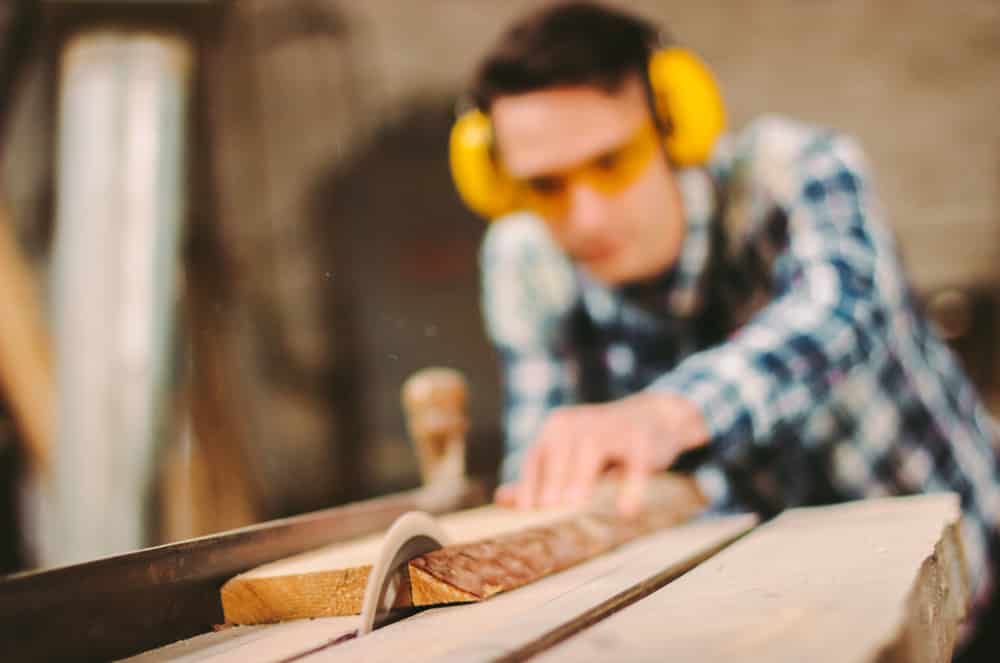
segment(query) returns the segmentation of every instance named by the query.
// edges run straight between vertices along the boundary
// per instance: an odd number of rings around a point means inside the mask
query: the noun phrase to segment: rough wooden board
[[[830,507],[790,511],[731,546],[670,585],[543,653],[538,660],[605,661],[611,651],[617,661],[797,661],[849,663],[855,661],[949,661],[957,629],[969,601],[966,570],[958,534],[959,507],[955,495],[933,495],[869,501]]]
[[[553,523],[469,543],[448,546],[413,559],[409,565],[413,606],[422,606],[453,602],[482,600],[529,583],[606,552],[646,534],[688,520],[694,509],[675,504],[672,508],[659,508],[646,511],[635,519],[625,519],[614,513],[585,513],[571,516]]]
[[[656,576],[656,587],[669,581],[751,528],[756,521],[751,515],[700,520],[654,533],[559,573],[548,576],[536,582],[477,603],[432,608],[378,630],[362,638],[343,642],[304,658],[306,663],[364,660],[371,663],[390,663],[423,661],[444,655],[466,645],[487,642],[495,632],[498,638],[512,637],[517,644],[523,644],[547,635],[582,617],[584,626],[587,618],[600,618],[601,609],[617,607],[616,600]]]
[[[371,563],[377,556],[383,535],[377,534],[345,544],[338,544],[262,566],[235,577],[223,586],[220,593],[226,621],[233,624],[257,624],[300,618],[355,614],[359,612]],[[474,541],[528,528],[543,526],[578,516],[580,512],[572,509],[559,509],[524,512],[490,505],[445,516],[438,519],[454,543]],[[650,487],[649,503],[659,509],[664,509],[672,521],[689,517],[701,509],[702,499],[689,479],[671,476],[656,478]],[[595,499],[593,508],[604,509],[613,502],[614,487],[605,484]]]

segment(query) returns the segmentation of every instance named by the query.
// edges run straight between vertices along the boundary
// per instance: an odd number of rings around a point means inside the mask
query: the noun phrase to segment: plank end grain
[[[946,526],[941,538],[934,547],[934,552],[922,564],[905,604],[905,614],[895,635],[885,645],[877,660],[885,663],[926,662],[942,663],[950,660],[959,637],[960,625],[967,616],[970,599],[969,578],[962,547],[959,521]]]
[[[475,602],[485,597],[475,595],[444,582],[412,563],[409,567],[411,596],[414,606]]]
[[[270,577],[251,577],[237,576],[225,583],[220,592],[226,624],[264,624],[304,618],[351,615],[360,613],[365,587],[371,566],[363,566]]]

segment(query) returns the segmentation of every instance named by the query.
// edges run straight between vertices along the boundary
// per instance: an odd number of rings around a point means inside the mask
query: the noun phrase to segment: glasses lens
[[[594,189],[605,194],[618,194],[632,184],[644,171],[656,149],[657,134],[652,124],[644,124],[627,143],[591,161],[582,169],[581,174]]]
[[[568,176],[560,175],[546,175],[527,179],[521,183],[522,198],[527,207],[544,217],[553,217],[558,216],[565,210],[568,198]]]
[[[564,173],[548,174],[518,181],[518,188],[524,206],[546,218],[554,218],[564,215],[568,207],[569,192],[573,184],[581,180],[594,190],[605,195],[613,195],[621,192],[629,186],[642,174],[656,150],[658,134],[653,123],[647,122],[624,144]]]

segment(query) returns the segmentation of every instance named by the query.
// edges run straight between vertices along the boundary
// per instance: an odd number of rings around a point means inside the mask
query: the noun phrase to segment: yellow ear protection
[[[669,131],[663,140],[667,156],[675,166],[684,167],[701,165],[708,159],[715,143],[725,126],[725,111],[720,91],[708,67],[691,51],[676,46],[657,50],[651,57],[648,66],[648,76],[654,100],[655,111]],[[471,210],[488,219],[493,219],[519,208],[517,188],[499,165],[493,151],[493,130],[488,116],[477,108],[463,113],[452,127],[449,143],[449,158],[452,177],[460,197]]]

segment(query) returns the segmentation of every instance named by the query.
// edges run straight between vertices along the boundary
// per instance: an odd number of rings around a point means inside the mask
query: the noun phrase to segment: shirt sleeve
[[[863,362],[885,338],[885,294],[899,289],[892,239],[880,224],[878,207],[870,190],[863,155],[852,139],[828,133],[803,144],[783,164],[754,166],[758,185],[767,189],[770,200],[781,209],[786,220],[788,242],[775,258],[770,302],[726,342],[693,355],[651,385],[650,389],[676,392],[692,400],[703,413],[715,447],[724,460],[740,461],[750,442],[765,445],[779,427],[801,424],[810,408],[827,397],[833,384]]]
[[[565,319],[575,300],[575,279],[567,259],[552,242],[543,224],[532,216],[521,214],[494,221],[486,233],[480,253],[482,309],[487,333],[498,354],[504,393],[502,424],[505,444],[501,472],[502,482],[517,478],[523,457],[548,413],[557,406],[575,402],[577,391],[576,367],[567,350],[565,339]]]

